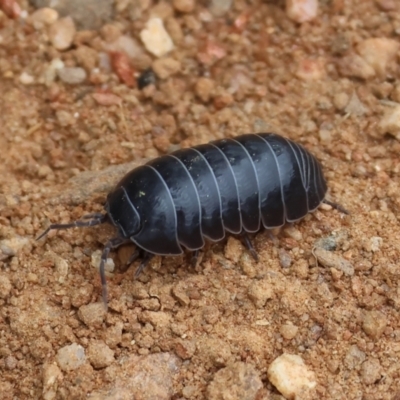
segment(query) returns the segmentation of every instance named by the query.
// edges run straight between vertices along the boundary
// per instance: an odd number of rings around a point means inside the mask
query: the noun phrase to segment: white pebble
[[[87,75],[86,72],[83,68],[77,67],[66,67],[57,70],[57,74],[61,81],[68,84],[74,85],[82,83],[86,78]]]
[[[27,85],[29,85],[33,83],[34,83],[34,77],[26,72],[24,72],[19,76],[19,80],[22,84]]]
[[[76,369],[85,363],[86,359],[85,352],[84,348],[82,346],[75,343],[70,344],[72,345],[65,346],[59,349],[56,356],[57,362],[60,368],[64,371],[71,371]]]
[[[57,50],[65,50],[69,48],[72,44],[76,31],[75,25],[73,19],[70,17],[67,17],[60,19],[50,26],[49,33],[49,37],[52,44]]]
[[[29,239],[17,236],[16,236],[11,239],[4,239],[0,241],[0,261],[16,255],[19,251],[29,243]]]
[[[313,19],[317,16],[318,10],[318,0],[286,0],[286,12],[288,17],[294,21],[299,23],[303,23],[309,21]]]
[[[381,237],[375,236],[370,238],[371,251],[374,252],[375,252],[379,251],[382,244],[383,244],[383,240]]]
[[[145,46],[148,51],[157,57],[161,57],[166,54],[172,50],[174,46],[173,42],[171,38],[167,32],[164,27],[163,22],[160,18],[152,18],[146,23],[146,28],[141,31],[140,34],[141,39]]]
[[[97,269],[99,269],[101,260],[102,251],[101,250],[97,250],[92,253],[91,260],[91,265]],[[108,272],[113,272],[115,268],[115,264],[112,258],[107,258],[105,265],[105,271]]]
[[[268,379],[278,390],[285,398],[293,399],[306,391],[313,389],[316,385],[315,376],[313,372],[308,370],[302,358],[298,355],[284,354],[274,360],[268,368]]]

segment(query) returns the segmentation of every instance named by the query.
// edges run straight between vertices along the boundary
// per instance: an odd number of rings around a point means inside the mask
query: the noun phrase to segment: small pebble
[[[103,303],[89,303],[91,304],[81,306],[78,311],[78,317],[83,323],[89,327],[100,327],[102,324],[106,315],[106,311],[105,307]]]
[[[269,367],[267,372],[269,380],[285,398],[290,399],[296,398],[306,390],[313,389],[317,384],[314,373],[308,369],[303,360],[300,356],[284,353],[273,361]],[[307,399],[312,397],[303,397]]]
[[[60,369],[55,362],[50,364],[45,363],[43,367],[42,379],[43,389],[43,399],[50,399],[49,394],[54,393],[58,386],[58,381],[62,379],[62,373]]]
[[[211,79],[205,77],[201,77],[197,79],[195,87],[195,92],[198,97],[204,102],[208,102],[210,99],[213,91],[215,87],[215,82]]]
[[[388,67],[395,61],[397,53],[399,49],[400,45],[398,41],[394,39],[384,38],[370,38],[364,40],[358,44],[357,49],[358,53],[364,60],[364,61],[374,69],[375,73],[382,77],[385,77],[388,71]]]
[[[314,254],[318,261],[321,265],[327,268],[333,268],[337,270],[341,271],[345,274],[350,276],[354,275],[354,268],[351,263],[342,257],[332,252],[319,247],[314,248]]]
[[[140,43],[136,40],[130,36],[126,35],[120,35],[117,39],[110,43],[106,43],[104,50],[109,53],[116,52],[120,52],[125,54],[132,60],[134,60],[143,57],[144,51]]]
[[[233,0],[211,0],[209,3],[209,9],[212,15],[216,17],[220,17],[227,13],[231,8],[232,6]]]
[[[195,353],[196,349],[196,345],[195,341],[191,340],[187,340],[179,339],[175,344],[175,353],[183,360],[187,360],[192,358]]]
[[[24,72],[19,76],[19,80],[22,84],[27,85],[33,84],[35,80],[34,81],[34,77],[26,72]]]
[[[364,362],[366,358],[366,353],[359,349],[357,345],[351,345],[343,361],[344,365],[350,370],[357,368]]]
[[[301,259],[297,261],[296,261],[293,266],[292,269],[296,275],[298,277],[303,279],[307,278],[309,271],[309,266],[307,260]]]
[[[177,284],[172,288],[172,293],[173,295],[179,302],[182,306],[188,306],[190,303],[190,298],[188,297],[186,288],[184,283],[182,282],[181,282]]]
[[[57,122],[58,122],[60,126],[65,127],[74,125],[75,121],[76,121],[72,113],[69,112],[61,109],[62,110],[57,110],[56,113]]]
[[[188,384],[190,385],[185,385],[182,389],[182,394],[185,399],[190,399],[195,398],[197,393],[199,390],[197,386]]]
[[[247,252],[243,252],[239,260],[239,264],[245,275],[246,275],[250,278],[254,278],[255,277],[257,272],[255,266],[255,261],[253,257]]]
[[[114,364],[104,370],[104,376],[108,376],[106,389],[102,389],[97,392],[91,390],[90,396],[85,397],[95,400],[122,400],[145,399],[171,400],[176,392],[175,385],[181,371],[181,361],[177,356],[172,353],[166,353],[158,352],[158,353],[141,356],[141,357],[136,354],[128,354],[120,358],[118,365]]]
[[[349,101],[344,110],[346,114],[349,114],[357,116],[362,116],[368,112],[368,108],[362,103],[357,95],[356,91],[354,91]]]
[[[22,20],[27,17],[26,16],[26,11],[21,11],[21,7],[20,6],[16,0],[3,0],[0,2],[1,6],[1,10],[8,18],[15,19],[21,17],[21,21]]]
[[[210,336],[204,336],[198,340],[197,344],[198,354],[202,355],[202,358],[209,361],[216,367],[222,367],[227,365],[230,360],[232,360],[232,354],[230,345],[225,340],[218,338],[214,338]]]
[[[310,21],[316,17],[318,12],[318,0],[286,0],[286,13],[289,18],[298,23],[302,23]]]
[[[242,362],[236,362],[216,372],[207,388],[207,399],[210,400],[230,399],[253,400],[256,398],[257,393],[263,386],[259,372],[250,364]]]
[[[143,323],[149,323],[156,329],[160,331],[164,331],[170,327],[171,316],[168,313],[160,311],[157,312],[153,311],[145,311],[139,316],[139,321]]]
[[[208,306],[204,306],[202,310],[202,315],[205,322],[209,324],[213,325],[219,320],[220,316],[220,312],[216,306],[210,305]]]
[[[382,11],[392,11],[396,9],[397,1],[398,0],[375,0],[375,2]]]
[[[380,83],[374,84],[371,88],[374,95],[379,99],[385,99],[385,100],[389,98],[394,88],[393,84],[388,82],[382,82]]]
[[[98,104],[106,106],[118,105],[118,106],[122,104],[122,98],[112,93],[104,93],[98,92],[100,93],[93,93],[92,96],[93,98]],[[108,269],[109,267],[109,272],[112,272],[114,270],[113,261],[111,262],[112,259],[108,258],[106,262],[107,266]],[[98,268],[99,264],[99,258],[97,253],[95,256],[95,260],[93,261],[96,265],[91,264],[97,268]],[[93,258],[93,253],[92,255],[92,260]],[[101,254],[100,257],[101,259]]]
[[[55,58],[45,67],[42,74],[40,79],[40,83],[44,83],[48,87],[52,85],[56,78],[58,69],[64,68],[64,64],[65,65],[63,61],[57,58]]]
[[[267,300],[272,298],[274,292],[271,284],[266,280],[257,280],[250,285],[248,289],[248,296],[257,308],[261,308],[265,306]]]
[[[380,250],[380,246],[381,247],[383,243],[383,239],[381,237],[375,236],[373,237],[371,237],[369,241],[370,245],[370,248],[372,252],[376,252]]]
[[[369,358],[371,359],[368,359],[362,364],[361,369],[361,377],[365,384],[370,385],[374,384],[375,383],[382,378],[382,367],[378,359],[374,358]]]
[[[294,74],[300,79],[304,81],[320,81],[326,74],[325,67],[324,63],[320,60],[316,59],[309,59],[305,58],[300,61],[298,65],[297,69]]]
[[[87,76],[86,72],[83,68],[77,67],[65,67],[63,68],[57,69],[57,74],[61,81],[67,84],[74,85],[80,84],[81,83],[85,80]]]
[[[58,12],[52,8],[44,7],[33,12],[30,16],[28,20],[33,26],[36,29],[41,29],[45,26],[47,25],[51,25],[56,22],[59,16]]]
[[[85,284],[87,285],[81,285],[72,289],[69,294],[71,305],[77,308],[79,308],[84,305],[90,302],[92,295],[94,288],[93,290],[93,285],[89,284]]]
[[[125,53],[121,52],[111,52],[110,57],[111,65],[113,70],[118,76],[121,82],[125,83],[129,87],[134,87],[136,82],[134,75],[135,71],[131,64],[129,57]]]
[[[172,4],[173,4],[174,9],[178,11],[178,12],[187,13],[191,13],[194,9],[196,4],[195,0],[173,0]]]
[[[56,275],[55,273],[58,282],[61,283],[65,282],[65,280],[68,274],[69,270],[69,265],[67,260],[56,254],[55,253],[55,257],[53,258],[55,269]]]
[[[363,316],[362,327],[365,333],[369,336],[374,339],[379,339],[385,331],[387,324],[387,318],[385,314],[380,311],[371,310],[373,311],[365,311]]]
[[[226,258],[236,263],[238,262],[240,258],[244,251],[244,247],[241,242],[241,241],[233,237],[234,236],[229,236],[228,238],[227,245],[226,243],[224,254]]]
[[[101,261],[102,251],[100,250],[96,250],[92,253],[91,258],[91,264],[94,268],[99,269]],[[105,263],[105,271],[110,273],[114,271],[115,267],[115,264],[113,259],[108,257]]]
[[[395,107],[389,107],[378,124],[378,127],[377,131],[381,137],[388,133],[395,137],[398,140],[400,140],[400,105]]]
[[[124,326],[123,322],[119,321],[114,325],[108,328],[107,329],[104,336],[105,343],[111,348],[115,349],[122,341],[122,334]]]
[[[290,227],[290,225],[286,227],[285,227],[283,231],[285,235],[299,242],[301,242],[303,239],[302,233],[294,226],[292,224]]]
[[[180,44],[182,43],[185,36],[181,26],[179,22],[176,18],[171,18],[166,19],[166,28],[174,44]]]
[[[340,59],[338,64],[338,68],[341,75],[345,77],[350,77],[359,78],[365,80],[375,77],[375,71],[362,57],[354,53],[352,53]]]
[[[289,253],[284,249],[279,249],[279,258],[280,264],[282,268],[288,268],[290,267],[292,263],[292,259]]]
[[[328,144],[332,142],[333,138],[333,133],[331,130],[327,129],[320,129],[318,133],[320,139],[322,144]]]
[[[18,360],[14,357],[11,354],[4,359],[4,365],[7,370],[12,370],[16,368],[17,366]]]
[[[147,23],[145,28],[140,33],[140,37],[145,47],[149,52],[157,57],[161,57],[165,55],[172,50],[174,46],[172,40],[167,32],[164,27],[163,22],[160,18],[151,18]]]
[[[172,58],[168,57],[165,58],[157,59],[153,62],[152,67],[153,70],[159,79],[166,79],[173,75],[177,73],[181,70],[181,63],[178,61]]]
[[[293,339],[297,334],[299,329],[297,326],[290,324],[284,324],[279,328],[280,333],[284,339],[289,340]]]
[[[98,51],[86,45],[80,44],[76,49],[74,53],[74,57],[76,58],[77,64],[84,68],[86,71],[93,72],[97,65],[98,65],[99,57]]]
[[[50,40],[54,47],[58,50],[65,50],[71,47],[76,31],[74,22],[71,17],[66,17],[60,19],[50,26],[49,32],[49,36]]]
[[[4,260],[10,257],[17,255],[18,252],[29,243],[29,239],[17,236],[12,237],[14,238],[8,239],[4,239],[0,241],[0,261]]]
[[[340,93],[335,94],[333,98],[333,104],[338,111],[340,111],[344,109],[347,105],[349,102],[349,98],[348,94],[344,92],[340,92]]]
[[[85,363],[86,359],[85,352],[84,348],[78,344],[74,343],[61,348],[57,351],[56,359],[58,364],[61,369],[66,372],[74,370],[78,368]]]
[[[109,348],[102,340],[92,340],[89,344],[87,351],[87,356],[91,364],[95,369],[99,369],[107,367],[114,362],[114,351]]]
[[[336,250],[337,246],[337,242],[336,237],[332,235],[332,236],[325,237],[317,239],[315,242],[314,246],[328,251],[332,251]]]

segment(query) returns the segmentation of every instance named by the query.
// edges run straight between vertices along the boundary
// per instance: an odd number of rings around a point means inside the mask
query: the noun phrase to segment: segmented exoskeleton
[[[323,201],[346,213],[340,206],[326,200],[327,185],[320,164],[317,159],[299,144],[276,134],[268,133],[242,135],[231,139],[224,139],[177,151],[155,159],[129,172],[108,195],[105,205],[106,214],[93,214],[73,223],[51,225],[39,238],[52,229],[64,229],[76,226],[91,226],[110,221],[118,230],[118,235],[107,243],[103,252],[100,270],[103,287],[103,296],[106,300],[106,285],[104,264],[110,250],[128,242],[134,242],[145,255],[136,275],[140,273],[152,255],[179,255],[186,248],[195,252],[204,246],[206,238],[215,242],[223,239],[227,233],[243,235],[247,246],[256,259],[256,254],[246,234],[259,231],[261,225],[267,229],[281,226],[286,222],[297,221],[318,207]],[[139,252],[135,252],[130,261],[135,259]]]

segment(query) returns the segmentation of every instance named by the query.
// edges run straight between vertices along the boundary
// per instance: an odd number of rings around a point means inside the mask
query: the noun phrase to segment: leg
[[[345,215],[350,215],[350,213],[343,207],[340,204],[332,202],[324,198],[323,203],[330,205],[333,208],[337,210],[342,213],[347,214]]]
[[[191,261],[191,265],[194,269],[197,265],[199,254],[199,250],[195,250],[192,254]]]
[[[90,214],[83,217],[82,220],[78,220],[70,223],[64,224],[51,224],[42,234],[38,236],[36,240],[39,240],[46,235],[47,235],[50,230],[62,230],[71,228],[76,227],[89,227],[101,224],[105,222],[108,218],[106,214],[94,213],[96,214]]]
[[[137,247],[129,259],[127,263],[127,266],[131,265],[131,264],[139,258],[141,254],[141,250],[138,248]]]
[[[138,277],[147,265],[149,262],[154,256],[154,254],[148,252],[144,252],[143,258],[141,263],[136,271],[134,275],[134,279],[137,279]]]
[[[102,296],[105,307],[107,309],[108,296],[107,289],[107,285],[105,273],[105,264],[110,251],[110,250],[128,242],[131,240],[126,238],[121,237],[117,237],[108,241],[105,246],[102,253],[101,260],[99,268],[102,287]]]
[[[244,230],[241,234],[241,236],[246,247],[257,263],[259,261],[259,257],[250,240],[247,233]]]

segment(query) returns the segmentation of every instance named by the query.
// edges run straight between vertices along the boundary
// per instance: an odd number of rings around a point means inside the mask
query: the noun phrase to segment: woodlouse
[[[242,235],[246,245],[257,260],[257,255],[246,234],[259,231],[261,224],[268,229],[281,226],[286,222],[293,222],[300,219],[324,202],[343,212],[348,213],[338,205],[326,200],[327,185],[320,164],[317,159],[299,144],[273,133],[244,134],[232,139],[224,139],[177,151],[155,159],[127,173],[108,195],[105,207],[106,214],[92,214],[70,224],[52,224],[40,235],[38,240],[53,229],[65,229],[73,227],[85,227],[111,222],[118,230],[118,235],[106,244],[101,257],[100,270],[104,302],[107,298],[107,291],[104,266],[110,250],[128,242],[135,242],[137,249],[128,262],[132,262],[143,252],[143,258],[135,276],[139,274],[153,255],[177,255],[183,253],[183,247],[196,252],[203,247],[205,238],[215,242],[222,240],[227,232]]]

